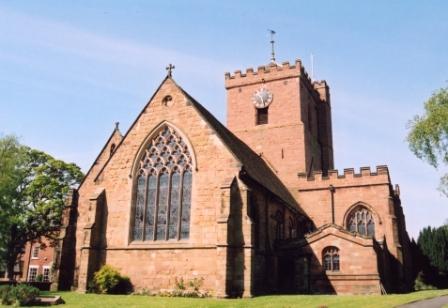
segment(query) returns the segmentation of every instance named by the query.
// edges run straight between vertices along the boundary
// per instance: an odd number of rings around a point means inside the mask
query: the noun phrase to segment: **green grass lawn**
[[[325,307],[388,307],[392,307],[417,300],[443,295],[448,295],[448,290],[431,290],[429,291],[423,291],[406,294],[381,296],[377,295],[363,296],[307,295],[286,295],[264,296],[248,299],[217,299],[209,298],[205,299],[183,298],[175,298],[159,297],[136,295],[110,295],[82,294],[74,292],[61,292],[51,293],[61,295],[66,304],[59,307],[105,307],[109,308],[116,307]]]

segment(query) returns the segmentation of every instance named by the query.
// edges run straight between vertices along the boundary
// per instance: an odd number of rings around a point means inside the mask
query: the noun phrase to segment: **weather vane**
[[[274,43],[275,43],[274,39],[274,35],[277,33],[273,30],[271,29],[268,29],[268,30],[270,34],[271,40],[270,39],[271,47],[271,63],[276,64],[275,57]]]
[[[170,63],[166,68],[167,72],[167,76],[172,77],[172,72],[175,68],[175,66]]]

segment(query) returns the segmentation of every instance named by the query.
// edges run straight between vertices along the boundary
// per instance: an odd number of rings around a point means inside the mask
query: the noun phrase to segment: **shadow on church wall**
[[[278,293],[285,294],[337,294],[320,260],[320,256],[316,256],[312,249],[308,246],[298,248],[282,250],[278,252],[279,268],[279,288]]]
[[[234,180],[231,186],[230,207],[230,211],[227,228],[227,241],[228,245],[227,262],[226,294],[231,297],[242,297],[244,292],[244,271],[245,267],[243,227],[242,222],[243,215],[242,211],[243,203],[241,195],[241,191],[236,180]]]
[[[71,203],[64,214],[68,216],[67,219],[65,233],[65,237],[63,240],[61,250],[61,258],[59,266],[58,289],[61,290],[70,290],[72,285],[74,284],[74,277],[76,258],[76,223],[79,215],[77,206],[78,202],[78,192],[74,189],[72,197]]]
[[[108,220],[108,206],[106,193],[104,191],[98,198],[96,202],[96,207],[94,225],[92,230],[91,239],[89,258],[89,264],[87,277],[87,281],[92,281],[94,273],[100,269],[105,263],[106,259],[106,255],[107,239],[106,239]]]

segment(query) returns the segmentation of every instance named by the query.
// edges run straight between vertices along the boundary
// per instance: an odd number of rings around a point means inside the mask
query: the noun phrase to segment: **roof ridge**
[[[214,131],[218,134],[220,138],[237,159],[242,163],[244,171],[248,173],[249,177],[265,188],[270,191],[280,199],[306,216],[307,216],[298,203],[283,183],[265,161],[247,145],[217,119],[204,107],[187,92],[173,80],[174,83],[191,102],[196,109],[210,125]],[[268,172],[268,176],[260,174]]]

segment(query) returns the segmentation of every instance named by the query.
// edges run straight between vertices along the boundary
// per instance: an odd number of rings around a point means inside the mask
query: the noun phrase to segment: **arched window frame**
[[[346,230],[355,233],[368,237],[375,237],[375,233],[378,225],[382,223],[380,218],[374,210],[368,205],[364,203],[358,202],[350,207],[347,211],[344,218],[344,223]],[[358,213],[362,213],[361,214],[358,220],[364,220],[360,229],[358,226],[358,222],[355,222],[355,229],[357,230],[352,230],[351,225],[352,227],[352,221],[355,215],[358,215]],[[369,224],[371,228],[369,232]],[[372,229],[373,225],[373,231]]]
[[[330,272],[340,271],[340,257],[339,250],[337,247],[333,246],[329,246],[325,248],[324,248],[322,252],[322,266],[325,271],[332,271]]]
[[[131,242],[143,242],[175,240],[188,240],[190,232],[190,222],[192,199],[193,175],[194,166],[196,165],[194,152],[188,140],[180,130],[166,122],[162,122],[157,128],[152,131],[140,148],[133,164],[132,173],[130,177],[134,178],[134,182],[132,192],[132,206],[129,238]],[[176,136],[177,140],[181,140],[181,153],[173,164],[168,163],[170,157],[162,157],[163,147],[161,152],[157,153],[151,152],[164,130],[168,130],[172,134]],[[179,189],[177,213],[177,221],[175,225],[175,237],[171,236],[170,232],[172,214],[172,195],[173,175],[179,174]],[[144,193],[141,194],[144,196],[144,213],[140,213],[143,217],[143,231],[140,236],[136,236],[136,229],[139,197],[138,196],[138,181],[142,175],[145,180]],[[167,174],[167,182],[168,187],[166,197],[163,201],[165,205],[164,214],[166,218],[166,222],[161,225],[159,221],[160,201],[160,181],[163,173]],[[156,176],[156,184],[154,200],[153,215],[151,220],[146,217],[149,206],[148,195],[149,176]],[[147,230],[149,220],[153,221],[153,228],[152,232]],[[178,166],[182,158],[185,162],[183,167]],[[158,156],[149,159],[151,154],[158,154]],[[184,185],[185,180],[189,182],[188,187]],[[160,230],[161,227],[165,229],[162,233]],[[166,137],[170,138],[170,134]]]

